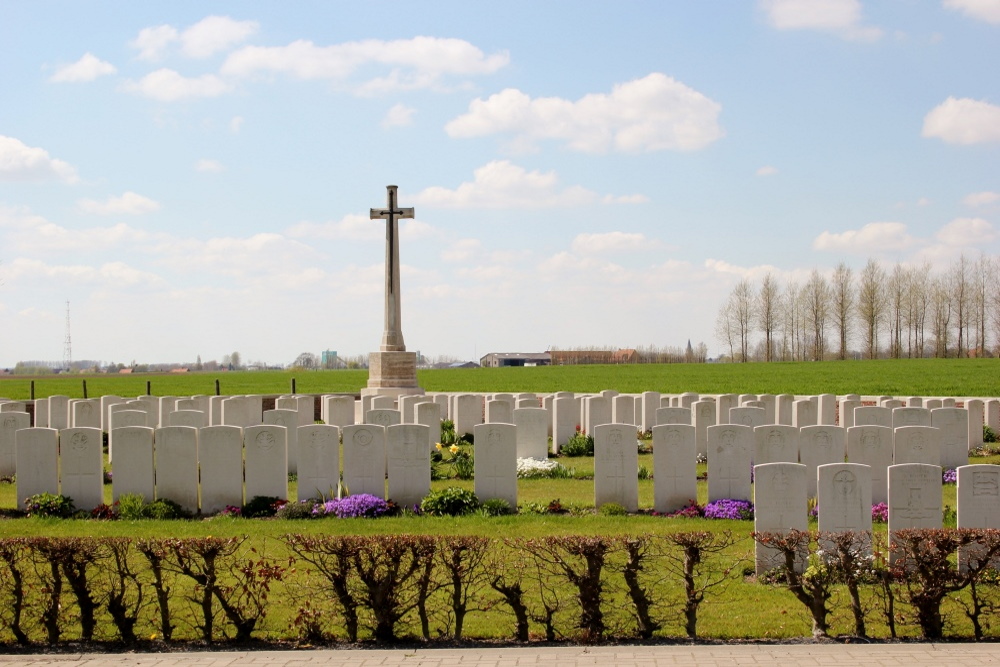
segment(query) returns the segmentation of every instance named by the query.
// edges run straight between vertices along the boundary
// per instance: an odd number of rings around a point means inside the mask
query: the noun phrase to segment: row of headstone
[[[819,533],[868,532],[872,531],[872,468],[863,464],[837,463],[818,466],[817,472],[818,495],[816,508]],[[808,529],[807,466],[791,463],[770,463],[754,466],[755,483],[754,492],[755,531],[777,533]],[[916,528],[942,528],[942,470],[940,466],[918,463],[891,465],[888,469],[888,528],[890,536],[898,530]],[[964,465],[957,469],[957,527],[962,528],[1000,528],[1000,465]],[[777,550],[757,542],[755,549],[756,570],[758,574],[781,564]],[[820,548],[827,553],[832,553],[832,546],[821,541]],[[893,549],[889,560],[895,561],[904,555]],[[860,547],[870,555],[871,543],[863,543]],[[804,554],[797,564],[805,568]],[[967,552],[959,560],[970,557]]]

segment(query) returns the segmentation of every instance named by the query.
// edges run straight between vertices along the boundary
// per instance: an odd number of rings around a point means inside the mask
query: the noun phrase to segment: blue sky
[[[704,340],[713,354],[721,349],[713,334],[716,312],[736,281],[773,272],[783,283],[833,269],[841,260],[859,269],[870,258],[945,268],[959,255],[996,254],[1000,245],[1000,0],[761,0],[757,2],[508,2],[502,3],[0,2],[0,367],[29,359],[62,359],[66,300],[71,301],[74,358],[128,363],[216,359],[237,350],[247,362],[290,363],[300,352],[330,349],[355,356],[378,348],[382,327],[384,224],[368,220],[368,209],[385,205],[385,184],[398,184],[400,204],[417,210],[401,230],[403,329],[408,349],[471,360],[491,351],[533,351],[582,345],[677,346]]]

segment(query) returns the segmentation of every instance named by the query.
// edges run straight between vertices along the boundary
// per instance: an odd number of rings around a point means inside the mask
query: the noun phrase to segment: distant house
[[[123,368],[118,371],[119,374],[132,374],[133,370],[132,368]]]
[[[546,352],[544,353],[490,353],[481,358],[480,363],[482,367],[513,367],[536,366],[545,366],[550,365],[551,361],[550,354]]]

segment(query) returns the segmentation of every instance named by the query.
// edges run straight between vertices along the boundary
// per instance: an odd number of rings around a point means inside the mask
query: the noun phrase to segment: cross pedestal
[[[416,371],[416,353],[406,351],[401,328],[400,279],[400,266],[398,240],[398,219],[414,218],[414,208],[399,208],[396,201],[397,186],[390,184],[387,188],[387,209],[370,209],[370,219],[386,219],[385,304],[385,325],[380,350],[369,354],[369,379],[367,387],[361,391],[362,395],[382,395],[395,396],[425,393],[417,384]]]

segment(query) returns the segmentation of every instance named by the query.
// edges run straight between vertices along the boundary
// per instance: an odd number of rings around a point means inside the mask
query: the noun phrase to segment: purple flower
[[[888,519],[888,507],[886,503],[877,503],[872,506],[872,521],[876,523],[887,523]]]
[[[745,520],[752,520],[754,517],[753,503],[745,500],[725,499],[720,499],[706,504],[704,511],[705,518],[716,519]]]
[[[950,468],[943,471],[942,478],[942,482],[946,484],[952,484],[957,483],[957,469]]]
[[[316,516],[333,515],[339,518],[376,518],[388,512],[389,506],[386,501],[371,494],[358,494],[339,499],[331,499],[321,504],[316,504],[311,512]]]

